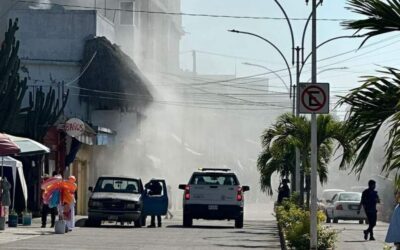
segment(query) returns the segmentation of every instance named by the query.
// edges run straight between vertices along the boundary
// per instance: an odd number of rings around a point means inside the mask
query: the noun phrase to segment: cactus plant
[[[26,130],[30,138],[40,141],[43,139],[49,127],[53,126],[61,115],[66,105],[69,95],[69,91],[67,91],[66,95],[63,95],[60,106],[59,100],[56,100],[55,94],[55,90],[51,86],[46,94],[40,86],[36,92],[37,93],[29,92],[29,105],[30,109],[27,113],[26,126]]]
[[[27,89],[27,79],[25,78],[21,80],[19,74],[20,60],[18,56],[19,42],[15,38],[15,34],[18,29],[18,18],[13,23],[10,18],[8,31],[5,34],[5,40],[2,42],[0,52],[0,131],[8,132],[13,128],[15,119],[20,112],[21,104]]]

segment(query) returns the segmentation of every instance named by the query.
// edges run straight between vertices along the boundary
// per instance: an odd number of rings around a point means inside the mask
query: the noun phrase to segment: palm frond
[[[347,9],[355,13],[365,16],[365,19],[352,21],[346,21],[341,24],[348,29],[354,29],[358,33],[363,30],[367,30],[367,33],[362,34],[365,38],[359,47],[362,47],[365,42],[372,37],[386,33],[400,30],[400,4],[399,0],[389,0],[385,1],[377,0],[349,0]]]
[[[346,134],[347,138],[355,143],[355,150],[358,154],[355,161],[352,169],[355,173],[360,174],[365,164],[376,137],[379,131],[386,121],[389,121],[391,117],[400,111],[399,105],[398,107],[400,86],[400,75],[398,70],[393,68],[384,68],[386,69],[378,72],[386,74],[386,76],[380,77],[374,77],[364,78],[364,84],[360,87],[351,91],[347,96],[341,97],[339,105],[347,104],[351,106],[346,118]],[[387,161],[384,168],[389,168],[392,158],[396,152],[400,154],[400,149],[390,148],[396,144],[387,144],[388,153]],[[392,136],[400,133],[392,130]],[[397,120],[392,120],[393,124]]]

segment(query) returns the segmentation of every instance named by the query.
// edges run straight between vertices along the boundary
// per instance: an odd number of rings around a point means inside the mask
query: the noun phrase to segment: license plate
[[[218,210],[218,205],[208,205],[208,210]]]
[[[352,210],[358,210],[359,209],[359,205],[351,205],[348,207]]]
[[[118,219],[118,216],[108,216],[108,220],[110,221],[114,221]]]

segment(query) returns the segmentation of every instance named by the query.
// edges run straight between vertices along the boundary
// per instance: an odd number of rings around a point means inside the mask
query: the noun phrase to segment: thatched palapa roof
[[[79,80],[80,92],[80,97],[82,101],[89,102],[96,109],[112,109],[119,108],[123,110],[130,110],[139,107],[144,107],[152,101],[152,96],[149,90],[149,82],[130,57],[123,53],[117,45],[113,44],[104,37],[98,37],[87,40],[85,45],[81,71],[83,74]]]

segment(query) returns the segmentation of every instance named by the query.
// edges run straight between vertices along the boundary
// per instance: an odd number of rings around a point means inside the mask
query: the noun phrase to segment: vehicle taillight
[[[190,198],[190,187],[188,184],[185,188],[185,193],[184,194],[185,200],[189,200]]]
[[[336,206],[336,210],[343,210],[343,206],[340,204]]]
[[[242,201],[243,199],[243,195],[242,188],[240,187],[238,187],[237,194],[237,201]]]

